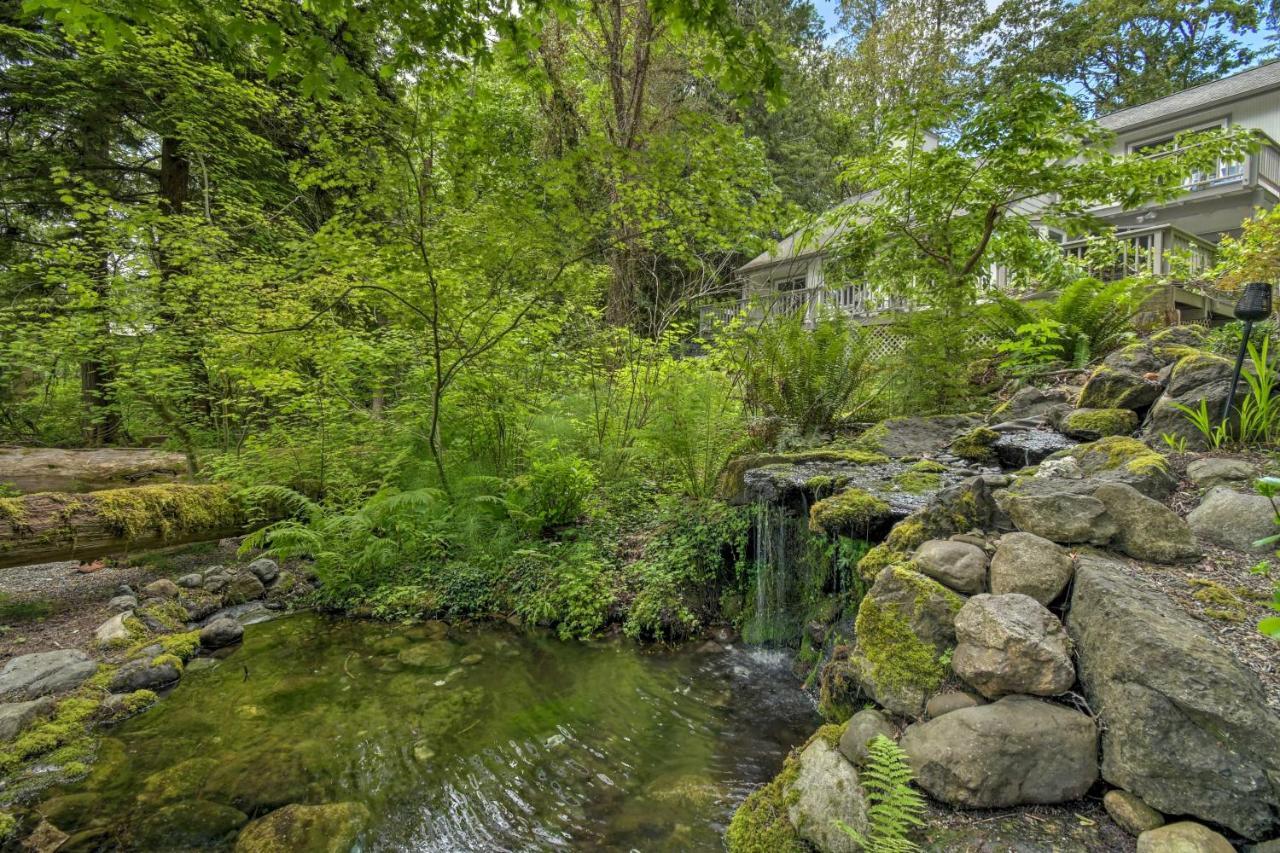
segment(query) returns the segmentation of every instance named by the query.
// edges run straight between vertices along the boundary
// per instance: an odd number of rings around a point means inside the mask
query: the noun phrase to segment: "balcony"
[[[753,322],[760,322],[771,318],[804,314],[806,325],[812,326],[827,308],[833,308],[852,319],[869,319],[888,312],[904,310],[908,304],[905,299],[877,294],[864,284],[853,284],[837,288],[802,288],[758,295],[752,298],[706,305],[699,308],[699,329],[704,336],[738,318]]]
[[[1109,261],[1098,262],[1089,256],[1098,244],[1097,239],[1080,239],[1068,241],[1062,244],[1064,254],[1079,261],[1089,274],[1105,281],[1146,274],[1166,277],[1180,271],[1188,280],[1199,280],[1216,264],[1216,247],[1210,242],[1166,223],[1147,226],[1117,230]]]

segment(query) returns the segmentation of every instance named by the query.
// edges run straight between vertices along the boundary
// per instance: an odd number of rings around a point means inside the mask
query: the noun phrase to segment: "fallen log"
[[[232,488],[224,485],[159,484],[76,494],[49,492],[0,499],[0,568],[71,559],[87,560],[110,554],[211,540],[244,532],[247,517]]]
[[[81,449],[0,447],[0,483],[8,484],[23,493],[58,492],[78,493],[178,481],[189,470],[183,454],[148,448],[115,448]]]

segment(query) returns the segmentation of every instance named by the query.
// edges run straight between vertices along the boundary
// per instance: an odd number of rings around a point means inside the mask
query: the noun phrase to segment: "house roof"
[[[1099,118],[1096,123],[1109,130],[1118,132],[1173,118],[1204,109],[1218,106],[1267,91],[1280,88],[1280,60],[1275,60],[1256,67],[1186,89],[1156,100],[1115,111]]]
[[[846,217],[833,223],[825,216],[813,225],[803,227],[781,239],[772,249],[767,250],[736,270],[739,273],[746,273],[786,262],[809,258],[819,254],[849,227]],[[876,192],[860,194],[849,198],[836,208],[844,207],[873,197]]]

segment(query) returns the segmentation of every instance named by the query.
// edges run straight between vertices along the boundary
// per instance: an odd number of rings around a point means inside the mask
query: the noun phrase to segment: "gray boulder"
[[[227,605],[235,605],[262,598],[266,593],[265,587],[258,577],[247,571],[242,571],[231,576],[223,592],[223,602]]]
[[[247,570],[260,580],[265,585],[269,585],[278,577],[280,570],[278,564],[274,560],[267,558],[260,558],[253,561],[247,566]]]
[[[986,704],[985,700],[966,692],[958,691],[950,691],[934,695],[928,702],[926,706],[926,713],[928,717],[935,718],[954,711]]]
[[[131,661],[121,666],[113,676],[109,684],[109,690],[113,693],[127,693],[143,689],[154,690],[177,682],[182,675],[178,664],[162,656],[152,660],[143,659]]]
[[[1083,543],[1106,544],[1117,532],[1115,524],[1108,515],[1106,505],[1095,496],[1064,491],[1046,492],[1030,494],[1007,494],[1003,505],[1017,529],[1059,543]],[[1045,480],[1037,482],[1054,484],[1065,481]]]
[[[1275,523],[1276,511],[1270,500],[1262,495],[1242,493],[1222,486],[1211,489],[1198,507],[1188,515],[1187,522],[1196,536],[1215,545],[1239,551],[1264,553],[1274,550],[1274,546],[1255,547],[1253,543],[1280,532],[1280,528]]]
[[[1057,407],[1071,402],[1071,395],[1064,389],[1057,388],[1043,389],[1030,386],[1018,390],[1007,402],[996,409],[992,414],[990,421],[1012,421],[1046,414]]]
[[[203,576],[198,573],[190,573],[177,578],[176,583],[178,586],[186,589],[193,589],[200,588],[203,584]]]
[[[947,804],[972,808],[999,808],[1025,804],[1048,804],[1073,800],[1083,796],[1097,779],[1097,730],[1092,719],[1077,711],[1024,696],[1008,696],[992,704],[954,711],[936,719],[909,727],[900,742],[919,784],[929,795]]]
[[[1158,442],[1165,433],[1186,438],[1188,448],[1203,449],[1207,447],[1207,441],[1176,405],[1183,405],[1197,410],[1203,401],[1211,413],[1219,413],[1224,406],[1233,373],[1233,364],[1230,360],[1201,352],[1185,356],[1174,365],[1165,392],[1151,408],[1142,431],[1143,438]]]
[[[1268,708],[1266,694],[1256,675],[1241,664],[1195,620],[1156,589],[1129,575],[1123,566],[1100,555],[1083,554],[1077,567],[1067,625],[1077,649],[1080,680],[1093,711],[1104,721],[1102,774],[1108,782],[1135,794],[1161,813],[1191,815],[1222,824],[1251,839],[1263,838],[1275,828],[1280,810],[1280,717]]]
[[[1159,382],[1145,378],[1144,374],[1121,368],[1114,368],[1103,364],[1089,377],[1077,401],[1078,407],[1098,409],[1111,408],[1122,408],[1134,410],[1144,410],[1153,404],[1161,394],[1162,388]]]
[[[865,709],[856,713],[849,719],[841,736],[838,747],[841,754],[856,766],[860,766],[869,755],[867,744],[876,737],[882,735],[891,739],[896,738],[897,730],[884,714],[874,709]]]
[[[1198,558],[1201,553],[1195,542],[1191,529],[1186,522],[1166,506],[1141,494],[1131,486],[1121,483],[1105,483],[1094,490],[1094,497],[1101,500],[1118,531],[1112,541],[1113,546],[1136,559],[1165,563],[1183,562]]]
[[[837,821],[842,822],[861,833],[866,833],[868,804],[856,771],[840,752],[820,737],[813,739],[800,755],[798,774],[787,790],[787,815],[799,837],[828,853],[859,853],[862,847],[839,828]]]
[[[149,597],[168,599],[172,599],[177,597],[180,591],[178,585],[166,578],[161,578],[145,585],[142,590],[145,595]]]
[[[55,701],[52,697],[47,696],[28,701],[0,704],[0,742],[11,740],[19,733],[39,717],[47,716],[54,709]]]
[[[912,559],[921,572],[960,593],[969,594],[983,592],[987,587],[987,574],[988,558],[983,548],[962,541],[940,540],[930,540],[922,543]]]
[[[1012,532],[1002,537],[991,560],[989,575],[990,590],[994,594],[1020,593],[1031,597],[1046,606],[1058,597],[1070,582],[1074,569],[1071,557],[1063,548],[1040,536],[1025,532]]]
[[[220,594],[227,586],[230,582],[232,574],[221,565],[208,567],[203,574],[203,585],[205,589],[214,594]]]
[[[1207,457],[1192,461],[1187,467],[1187,478],[1198,487],[1208,489],[1219,485],[1240,484],[1248,484],[1258,475],[1254,466],[1244,460],[1220,457]]]
[[[98,627],[95,632],[95,642],[101,646],[117,646],[128,643],[130,635],[125,620],[132,615],[131,611],[117,613]]]
[[[970,598],[961,609],[955,620],[957,644],[952,660],[952,667],[956,674],[988,698],[996,698],[1007,694],[1058,695],[1069,689],[1075,683],[1075,669],[1071,659],[1071,646],[1066,630],[1055,616],[1029,596],[1014,593],[1005,595],[980,594]]]
[[[132,595],[116,595],[108,601],[107,608],[111,613],[118,613],[135,610],[138,606],[138,599]]]
[[[226,616],[215,619],[200,630],[199,639],[201,646],[208,649],[216,649],[231,645],[240,641],[244,632],[244,627],[235,619]]]
[[[83,651],[76,649],[64,649],[18,656],[8,661],[0,672],[0,700],[10,701],[35,699],[47,695],[72,689],[78,686],[95,673],[98,667]]]

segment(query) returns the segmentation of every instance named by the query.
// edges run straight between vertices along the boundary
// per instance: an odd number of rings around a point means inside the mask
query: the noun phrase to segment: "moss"
[[[19,822],[15,816],[7,812],[0,812],[0,841],[6,841],[14,835],[18,828]]]
[[[805,489],[816,496],[829,495],[844,487],[848,482],[848,477],[836,475],[817,475],[805,481]]]
[[[127,694],[122,701],[115,705],[103,719],[107,722],[119,722],[140,713],[155,704],[158,700],[157,694],[151,690],[143,689]]]
[[[914,494],[921,494],[938,490],[942,484],[942,477],[937,473],[924,472],[912,470],[898,474],[892,480],[902,491]]]
[[[162,600],[138,608],[135,612],[139,618],[158,624],[165,630],[174,631],[181,629],[185,626],[188,616],[186,609],[175,600]]]
[[[1231,362],[1224,358],[1210,353],[1198,350],[1194,350],[1180,359],[1175,363],[1171,376],[1171,380],[1197,370],[1224,365],[1230,366]]]
[[[848,647],[841,649],[837,649],[831,660],[821,668],[819,683],[819,695],[818,710],[824,719],[832,721],[846,721],[856,710],[855,705],[862,692],[857,670],[848,657]]]
[[[1194,347],[1183,344],[1165,344],[1152,347],[1152,352],[1159,357],[1167,361],[1174,361],[1201,354],[1201,351]]]
[[[880,544],[869,550],[859,561],[856,566],[856,571],[859,577],[872,583],[880,571],[889,566],[907,563],[910,559],[908,554],[884,544]]]
[[[885,422],[880,422],[869,428],[855,439],[854,446],[865,451],[876,453],[883,453],[883,442],[889,435],[889,429]]]
[[[951,451],[958,457],[976,462],[989,463],[995,462],[997,458],[992,446],[999,438],[1000,434],[986,427],[978,427],[958,437],[951,444]]]
[[[933,460],[927,459],[922,459],[913,464],[909,470],[920,473],[931,473],[942,474],[949,470],[947,466]]]
[[[1117,408],[1113,409],[1085,409],[1072,412],[1065,419],[1063,425],[1065,433],[1086,433],[1101,437],[1128,435],[1135,431],[1138,425],[1137,413],[1128,409]]]
[[[809,528],[812,532],[833,534],[845,530],[865,530],[873,524],[888,515],[890,508],[886,502],[860,489],[855,488],[819,501],[810,508]]]
[[[895,525],[883,543],[891,549],[902,552],[912,552],[926,541],[929,537],[922,519],[914,514]]]
[[[173,665],[180,674],[184,671],[184,662],[178,656],[170,654],[163,653],[152,658],[151,665],[157,667],[167,665]]]
[[[1060,454],[1075,456],[1087,473],[1116,470],[1123,468],[1131,473],[1141,475],[1156,471],[1168,473],[1168,465],[1163,456],[1139,440],[1128,436],[1107,436],[1091,443],[1080,445]]]
[[[726,831],[725,842],[730,853],[808,853],[810,848],[799,838],[787,814],[789,789],[799,774],[798,759],[793,755],[787,758],[780,773],[771,781],[748,796],[735,812]]]
[[[155,533],[167,541],[189,531],[223,529],[238,526],[242,519],[242,513],[229,488],[200,485],[165,484],[125,488],[96,492],[83,499],[83,503],[114,529],[117,535],[132,540]]]
[[[62,760],[50,759],[56,764],[79,759],[92,752],[93,745],[88,733],[87,725],[98,711],[101,702],[84,694],[64,698],[57,706],[51,717],[28,728],[0,752],[0,771],[7,773],[11,772],[24,762],[36,757],[52,753],[56,750],[63,752]]]
[[[1197,589],[1191,597],[1205,605],[1205,615],[1218,620],[1235,623],[1244,622],[1248,615],[1246,601],[1235,592],[1212,580],[1201,578],[1190,578],[1188,584]]]
[[[12,527],[16,528],[26,524],[26,506],[24,501],[17,497],[0,497],[0,520],[8,521]]]
[[[868,674],[877,688],[895,692],[908,688],[917,688],[927,694],[936,691],[946,676],[948,655],[939,655],[933,645],[921,639],[912,631],[907,618],[894,604],[883,605],[870,595],[863,599],[855,625],[858,647],[870,670]],[[952,612],[958,612],[963,603],[959,596],[937,583],[905,567],[894,567],[894,577],[914,592],[914,605],[920,609],[930,597],[942,596]]]
[[[195,655],[199,648],[199,630],[161,636],[157,640],[166,654],[175,656],[185,663]]]

